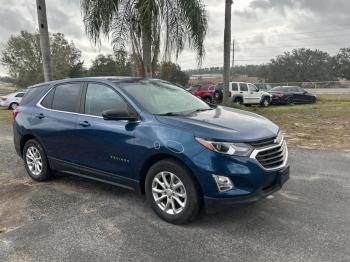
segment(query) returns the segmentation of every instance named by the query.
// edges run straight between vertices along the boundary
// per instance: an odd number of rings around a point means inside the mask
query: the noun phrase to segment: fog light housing
[[[232,182],[228,177],[224,176],[214,175],[214,174],[212,175],[215,181],[219,192],[225,192],[230,190],[234,188],[234,186]]]

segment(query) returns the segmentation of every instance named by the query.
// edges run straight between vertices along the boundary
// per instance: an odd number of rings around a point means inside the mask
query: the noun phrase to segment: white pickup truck
[[[260,91],[254,84],[242,82],[230,82],[229,86],[230,96],[232,102],[246,105],[250,105],[259,104],[262,106],[266,107],[270,105],[272,95],[264,91]]]

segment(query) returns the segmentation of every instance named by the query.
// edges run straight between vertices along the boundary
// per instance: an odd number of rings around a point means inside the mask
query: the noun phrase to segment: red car
[[[215,86],[194,85],[193,85],[188,89],[187,90],[198,97],[199,97],[203,100],[208,103],[213,103],[214,99],[214,96]]]

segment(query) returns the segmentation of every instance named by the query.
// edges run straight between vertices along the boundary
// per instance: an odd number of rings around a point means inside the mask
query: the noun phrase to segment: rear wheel
[[[184,224],[193,220],[197,215],[200,209],[200,197],[199,192],[188,170],[180,163],[170,159],[162,160],[153,165],[149,170],[146,177],[145,189],[147,198],[156,214],[166,221],[175,224]]]
[[[43,181],[48,180],[51,176],[51,171],[48,165],[48,163],[46,155],[42,147],[35,139],[30,139],[32,140],[27,141],[24,147],[23,152],[23,158],[26,170],[29,176],[34,180],[39,181]]]
[[[287,104],[289,105],[294,103],[292,102],[294,102],[292,97],[290,97],[287,99]]]
[[[238,98],[235,98],[233,102],[237,104],[242,105],[243,103],[243,99],[240,97],[236,97]]]

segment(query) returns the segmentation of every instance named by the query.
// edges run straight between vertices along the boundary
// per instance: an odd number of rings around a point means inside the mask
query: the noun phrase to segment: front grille
[[[272,148],[268,148],[265,150],[260,151],[255,157],[256,159],[264,168],[269,169],[277,168],[283,164],[287,156],[287,150],[285,142],[282,142],[281,144],[277,146]]]
[[[259,148],[269,146],[274,144],[274,139],[275,141],[276,137],[272,137],[272,138],[265,139],[257,141],[252,142],[248,143],[255,148]]]

